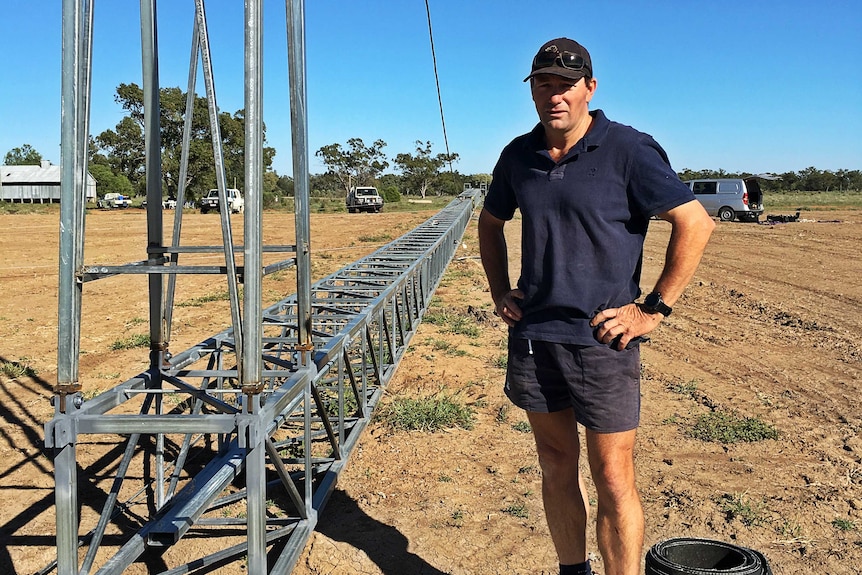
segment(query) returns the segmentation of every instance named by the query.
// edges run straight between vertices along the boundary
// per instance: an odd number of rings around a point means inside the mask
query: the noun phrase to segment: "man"
[[[644,526],[643,513],[635,483],[633,451],[640,407],[638,342],[667,316],[694,274],[715,224],[670,167],[665,151],[649,136],[607,119],[602,110],[588,110],[597,87],[588,50],[573,40],[561,38],[545,43],[534,58],[528,79],[540,122],[531,132],[515,139],[501,152],[478,224],[481,256],[497,313],[510,328],[506,393],[513,403],[526,410],[533,431],[543,475],[542,491],[546,517],[562,573],[591,574],[585,542],[589,503],[578,467],[581,450],[578,422],[584,426],[589,466],[597,494],[597,537],[606,575],[636,574],[640,571]],[[673,225],[664,267],[651,293],[639,304],[643,244],[650,217],[658,216]],[[504,226],[518,208],[522,216],[521,276],[515,289],[510,284]]]

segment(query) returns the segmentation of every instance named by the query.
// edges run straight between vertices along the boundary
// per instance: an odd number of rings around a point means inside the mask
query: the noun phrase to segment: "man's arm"
[[[508,269],[508,252],[504,231],[505,221],[498,218],[483,209],[479,216],[478,231],[481,259],[489,285],[491,295],[495,305],[496,312],[510,327],[521,319],[521,311],[517,300],[522,299],[523,295],[518,289],[512,290]]]
[[[694,275],[715,225],[715,223],[698,201],[692,200],[659,216],[672,224],[672,230],[666,253],[665,264],[653,291],[659,292],[666,303],[671,306],[677,301]],[[620,336],[618,349],[623,349],[631,339],[646,334],[657,326],[664,317],[660,313],[650,314],[637,305],[633,303],[617,308],[606,309],[595,316],[591,322],[594,327],[598,325],[597,337],[600,341],[607,344]]]
[[[672,231],[667,249],[664,268],[653,290],[662,294],[662,298],[668,305],[673,306],[695,274],[710,237],[715,227],[715,223],[698,201],[693,200],[659,216],[672,224]]]

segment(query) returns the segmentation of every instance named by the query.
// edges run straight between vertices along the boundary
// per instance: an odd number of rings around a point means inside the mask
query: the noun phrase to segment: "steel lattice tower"
[[[287,0],[288,67],[295,185],[296,242],[288,246],[267,246],[262,242],[262,0],[245,1],[245,165],[246,205],[242,245],[234,243],[228,210],[220,210],[222,245],[185,247],[182,242],[182,209],[177,210],[169,243],[163,238],[156,0],[140,0],[147,181],[147,259],[125,265],[88,265],[84,259],[85,190],[92,63],[93,0],[63,0],[62,125],[62,182],[59,285],[58,376],[54,391],[54,417],[46,426],[46,446],[54,450],[58,574],[121,573],[148,551],[176,546],[191,528],[219,538],[225,530],[242,533],[242,543],[228,546],[165,571],[184,574],[248,554],[248,573],[287,573],[292,569],[337,478],[406,349],[481,197],[480,190],[468,190],[434,217],[402,237],[312,285],[310,279],[309,206],[303,0]],[[144,274],[148,280],[150,349],[149,369],[85,402],[79,376],[82,300],[86,283],[122,274]],[[191,274],[219,274],[227,277],[231,327],[178,354],[168,349],[177,277]],[[77,443],[92,434],[117,435],[123,454],[112,473],[113,481],[95,525],[80,524]],[[224,207],[226,187],[204,0],[196,0],[186,111],[192,110],[198,66],[202,68],[211,127],[218,189]],[[115,552],[104,540],[126,508],[129,491],[151,501],[135,532],[122,527],[124,541]],[[263,309],[262,280],[265,275],[289,268],[296,268],[297,294]],[[182,259],[201,253],[219,253],[225,264],[216,266],[188,264]],[[266,499],[274,493],[288,502],[279,517],[267,516]],[[186,181],[191,114],[187,112],[180,182]],[[222,517],[215,511],[237,502],[246,502],[245,517]],[[264,252],[286,253],[284,260],[264,266]],[[183,205],[185,190],[181,182],[176,202]],[[180,401],[166,404],[167,395]]]

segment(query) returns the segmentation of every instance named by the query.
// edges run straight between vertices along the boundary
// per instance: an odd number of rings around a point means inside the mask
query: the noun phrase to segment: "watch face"
[[[652,292],[644,298],[644,307],[652,313],[660,313],[666,316],[670,315],[672,309],[663,302],[661,298],[661,294],[657,292]]]

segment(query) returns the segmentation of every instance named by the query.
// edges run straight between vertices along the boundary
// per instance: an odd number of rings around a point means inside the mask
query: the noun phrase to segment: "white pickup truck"
[[[127,208],[131,206],[131,199],[118,193],[109,192],[104,195],[103,198],[98,201],[98,207],[101,208],[111,209],[118,208]]]
[[[201,200],[200,205],[201,213],[205,214],[211,210],[216,211],[220,210],[219,194],[218,189],[211,189]],[[226,193],[228,205],[231,213],[244,213],[244,200],[240,191],[236,189],[227,189]]]
[[[367,186],[353,188],[349,193],[346,199],[346,207],[349,213],[355,213],[364,211],[377,213],[381,211],[384,201],[376,188]]]

